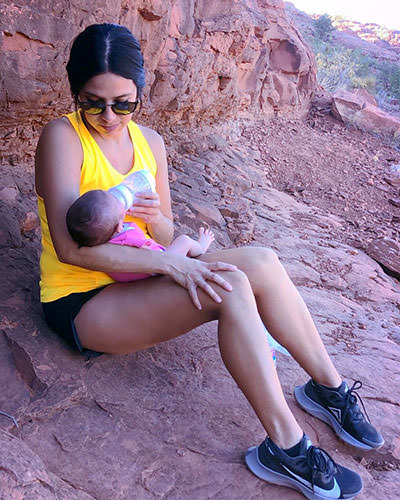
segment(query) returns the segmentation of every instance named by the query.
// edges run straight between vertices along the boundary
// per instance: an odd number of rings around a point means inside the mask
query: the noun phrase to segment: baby
[[[179,236],[166,248],[151,239],[147,238],[142,230],[133,222],[124,223],[125,214],[128,207],[120,197],[121,191],[112,187],[109,191],[99,190],[88,191],[77,199],[68,210],[66,218],[68,229],[73,239],[81,246],[94,246],[108,242],[113,244],[124,245],[156,251],[165,251],[192,257],[197,257],[205,252],[214,240],[213,232],[200,227],[198,240],[196,241],[186,235]],[[132,281],[147,278],[151,274],[119,272],[108,274],[117,281]]]

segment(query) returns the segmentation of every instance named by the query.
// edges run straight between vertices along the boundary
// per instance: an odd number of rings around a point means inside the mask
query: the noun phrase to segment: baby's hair
[[[81,196],[72,204],[67,213],[66,218],[67,226],[70,234],[75,241],[81,246],[93,246],[105,243],[110,240],[115,232],[118,225],[118,215],[109,205],[110,195],[106,191],[98,190],[93,190],[87,192]]]

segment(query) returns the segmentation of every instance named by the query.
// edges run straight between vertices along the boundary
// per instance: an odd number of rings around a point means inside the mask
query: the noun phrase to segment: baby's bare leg
[[[214,235],[211,230],[206,229],[205,231],[202,226],[199,231],[199,237],[198,241],[193,240],[193,239],[186,235],[182,235],[176,238],[169,246],[166,251],[191,257],[196,257],[205,253],[210,245],[214,240]]]

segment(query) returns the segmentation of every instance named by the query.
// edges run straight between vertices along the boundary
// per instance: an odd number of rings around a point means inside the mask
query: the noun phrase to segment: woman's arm
[[[128,212],[135,216],[140,218],[146,222],[150,234],[152,238],[162,245],[167,246],[171,243],[174,231],[173,224],[173,219],[169,186],[167,161],[165,148],[163,139],[158,133],[153,130],[146,127],[139,126],[152,151],[157,164],[156,185],[156,193],[139,195],[131,208]]]
[[[112,245],[101,245],[94,247],[79,247],[70,236],[66,223],[66,213],[71,204],[79,197],[80,173],[83,157],[83,151],[78,137],[66,118],[62,118],[49,123],[43,130],[38,144],[35,161],[35,174],[36,190],[39,196],[43,197],[51,237],[57,255],[60,261],[66,263],[89,269],[107,272],[117,271],[122,272],[129,271],[166,274],[167,264],[156,252],[148,252],[139,249]]]
[[[35,161],[35,180],[37,194],[43,198],[51,237],[55,250],[60,261],[66,263],[89,269],[107,272],[131,272],[156,273],[168,275],[175,281],[187,289],[196,307],[201,308],[196,289],[201,288],[217,302],[222,301],[215,290],[210,286],[209,282],[215,283],[227,290],[231,290],[231,285],[219,275],[217,271],[232,271],[237,268],[230,264],[218,262],[208,263],[186,257],[165,252],[153,252],[126,246],[107,244],[90,247],[78,247],[68,232],[66,221],[66,213],[69,207],[79,196],[80,175],[83,153],[79,139],[66,118],[62,118],[49,123],[44,129],[39,140]],[[160,223],[162,233],[167,235],[169,222]]]

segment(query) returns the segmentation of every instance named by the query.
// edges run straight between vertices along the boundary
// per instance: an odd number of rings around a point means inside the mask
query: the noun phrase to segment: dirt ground
[[[357,248],[365,248],[371,240],[386,236],[400,241],[400,148],[389,141],[345,125],[330,115],[329,95],[317,94],[309,114],[304,121],[276,119],[267,124],[261,122],[244,128],[243,137],[258,148],[265,163],[265,174],[274,188],[286,192],[309,205],[318,207],[329,213],[341,217],[343,221],[342,233],[336,235],[340,240]]]

